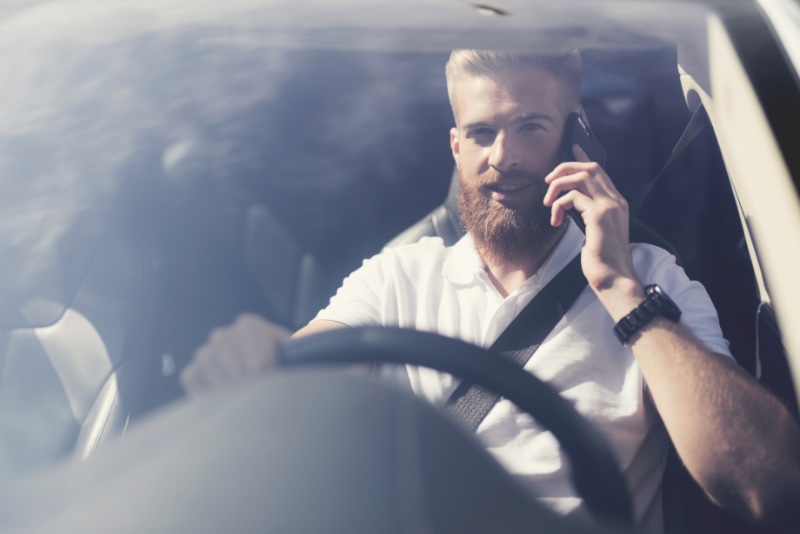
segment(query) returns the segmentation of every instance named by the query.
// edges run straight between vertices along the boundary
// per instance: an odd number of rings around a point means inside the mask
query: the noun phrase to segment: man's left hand
[[[581,214],[585,226],[586,238],[581,257],[583,272],[593,290],[600,293],[622,283],[627,290],[636,293],[642,291],[633,267],[629,245],[629,214],[627,202],[617,190],[609,177],[599,164],[591,161],[579,145],[573,145],[573,152],[577,161],[560,163],[544,180],[550,186],[544,198],[544,204],[552,207],[551,224],[556,227],[562,223],[567,211],[574,208]]]

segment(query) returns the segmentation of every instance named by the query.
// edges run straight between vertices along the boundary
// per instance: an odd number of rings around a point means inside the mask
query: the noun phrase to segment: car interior
[[[65,165],[99,178],[114,193],[100,215],[101,224],[86,246],[68,234],[64,248],[79,252],[56,260],[57,272],[42,276],[25,297],[5,301],[0,312],[0,473],[10,479],[38,472],[69,457],[83,459],[183,396],[176,376],[213,329],[231,323],[238,314],[252,311],[294,330],[306,324],[326,303],[346,275],[379,250],[435,235],[452,244],[464,234],[456,203],[458,182],[446,138],[453,119],[447,102],[443,68],[448,52],[309,48],[266,49],[209,39],[200,32],[162,32],[120,40],[111,46],[84,51],[66,79],[44,80],[65,93],[65,108],[54,112],[67,131],[79,124],[98,139],[118,135],[127,152],[105,154],[90,162],[83,153],[57,154],[42,131],[44,148],[30,155],[50,162],[29,172],[60,174]],[[796,418],[798,406],[774,309],[760,298],[737,206],[712,123],[700,103],[680,87],[675,45],[648,42],[647,46],[581,50],[584,65],[583,108],[608,157],[606,170],[632,205],[631,240],[655,244],[672,252],[690,276],[704,284],[719,313],[720,323],[738,363],[786,403]],[[666,527],[675,532],[785,532],[792,520],[768,529],[753,527],[714,506],[695,485],[673,452],[663,486]],[[459,461],[503,478],[469,450]],[[695,124],[690,141],[670,158],[689,121]],[[510,496],[508,516],[530,520]],[[26,171],[29,161],[3,160],[6,169]],[[366,386],[359,394],[387,401]],[[44,73],[59,59],[57,55],[40,66]],[[436,416],[415,407],[434,427]],[[120,99],[99,106],[100,94]],[[451,430],[427,430],[433,437]]]

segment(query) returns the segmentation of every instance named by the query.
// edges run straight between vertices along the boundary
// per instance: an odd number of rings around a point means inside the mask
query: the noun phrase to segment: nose
[[[521,163],[520,155],[512,140],[506,133],[501,131],[496,136],[490,150],[488,163],[492,168],[501,173],[519,167]]]

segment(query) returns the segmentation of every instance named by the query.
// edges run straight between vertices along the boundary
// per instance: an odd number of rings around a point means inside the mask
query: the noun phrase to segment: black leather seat
[[[456,243],[466,232],[461,219],[458,207],[458,197],[460,189],[458,171],[454,168],[447,196],[442,204],[433,210],[422,219],[389,241],[386,246],[391,247],[417,242],[423,237],[430,236],[442,238],[446,246],[450,246]],[[632,242],[648,243],[662,248],[674,255],[680,265],[680,256],[672,244],[651,228],[633,217],[630,222],[630,238]],[[577,217],[576,222],[582,227],[581,221]]]
[[[430,236],[441,237],[447,247],[454,244],[466,233],[458,210],[458,197],[460,189],[458,171],[454,168],[448,193],[443,203],[432,211],[422,219],[392,239],[386,246],[391,247],[417,242],[423,237]]]

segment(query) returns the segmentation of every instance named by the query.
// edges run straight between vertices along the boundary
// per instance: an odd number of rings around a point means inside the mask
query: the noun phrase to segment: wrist
[[[645,300],[645,292],[644,287],[638,279],[621,277],[608,284],[602,289],[594,289],[597,296],[612,318],[615,323],[624,317]]]
[[[644,300],[629,313],[614,324],[614,333],[623,345],[628,345],[647,327],[657,318],[662,317],[676,323],[680,320],[681,310],[669,296],[655,283],[644,288],[645,294]]]

